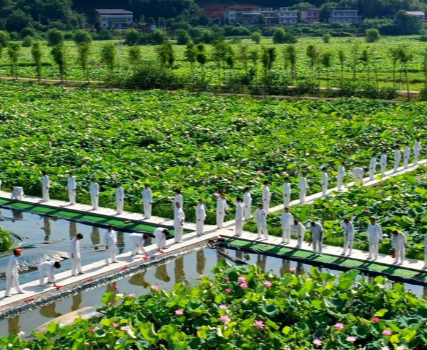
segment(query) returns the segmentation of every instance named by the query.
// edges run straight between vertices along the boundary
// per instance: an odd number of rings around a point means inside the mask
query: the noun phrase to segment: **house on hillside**
[[[426,20],[426,16],[424,12],[420,11],[405,11],[406,14],[412,16],[414,16],[420,19],[421,22],[425,22]]]
[[[310,8],[304,11],[301,11],[301,22],[309,24],[317,23],[320,22],[320,10],[317,8]]]
[[[239,24],[247,26],[264,25],[270,26],[278,24],[277,10],[275,10],[272,8],[253,8],[252,6],[248,7],[238,6],[231,6],[226,9],[225,12],[224,20],[226,24]]]
[[[96,15],[96,25],[100,28],[110,28],[125,29],[130,27],[133,22],[133,12],[127,10],[121,9],[95,9]]]
[[[277,15],[279,19],[279,21],[278,19],[279,24],[297,24],[298,20],[298,11],[296,10],[291,10],[287,7],[281,7],[278,12]]]
[[[329,22],[332,23],[341,23],[356,24],[360,24],[362,21],[362,16],[358,16],[358,10],[353,8],[332,8],[331,11],[329,18]]]

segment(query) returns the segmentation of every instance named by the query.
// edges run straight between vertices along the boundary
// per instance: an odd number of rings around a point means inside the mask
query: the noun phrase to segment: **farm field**
[[[246,74],[245,65],[250,68],[256,66],[254,85],[262,84],[263,75],[261,47],[276,47],[276,58],[271,69],[270,78],[273,85],[317,84],[319,82],[322,87],[328,87],[327,76],[330,80],[329,87],[339,87],[342,81],[362,84],[367,83],[383,88],[406,89],[405,75],[407,71],[410,90],[417,91],[423,89],[425,80],[423,65],[427,44],[419,41],[416,35],[406,37],[383,37],[378,43],[366,44],[364,38],[332,38],[330,43],[324,43],[321,38],[301,37],[296,45],[296,55],[295,80],[291,78],[290,63],[285,61],[284,50],[287,45],[273,44],[270,38],[264,38],[259,46],[248,39],[236,39],[228,40],[235,55],[232,67],[223,62],[221,72],[218,71],[218,66],[214,58],[212,45],[207,45],[207,62],[204,69],[206,81],[211,84],[234,84],[238,87]],[[101,47],[107,42],[93,42],[89,60],[89,80],[107,80],[108,72],[100,57]],[[175,61],[172,69],[182,83],[192,83],[190,64],[185,57],[185,45],[173,45]],[[70,41],[65,42],[67,59],[67,80],[86,80],[78,62],[76,45]],[[128,56],[129,48],[116,41],[118,55],[115,67],[115,76],[124,78],[129,76],[136,68],[129,65]],[[22,47],[20,51],[18,77],[35,77],[36,73],[31,54],[31,48]],[[43,44],[43,59],[42,78],[59,79],[59,73],[50,53],[51,48]],[[157,54],[158,47],[152,46],[141,46],[142,66],[151,61],[158,61]],[[400,60],[393,62],[390,50],[404,45],[406,51],[411,56],[408,62],[403,65]],[[306,53],[308,45],[315,45],[321,54],[318,62],[312,68]],[[9,60],[5,50],[0,60],[0,76],[11,76]],[[258,57],[255,63],[247,52],[245,59],[241,52],[241,46],[247,46],[249,51],[258,50]],[[323,53],[332,53],[330,67],[326,68],[320,61]],[[201,79],[202,73],[201,67],[196,63],[195,75],[196,79]],[[338,56],[339,50],[344,53],[345,58],[341,68]],[[362,56],[367,49],[368,56]]]
[[[158,91],[142,92],[108,92],[8,83],[3,82],[0,87],[0,125],[1,141],[0,173],[4,189],[13,184],[23,186],[26,194],[41,195],[40,171],[47,170],[52,179],[51,198],[66,199],[66,173],[73,170],[78,180],[77,202],[89,203],[88,188],[92,177],[98,177],[101,187],[100,205],[114,207],[114,191],[117,182],[122,182],[126,192],[125,209],[137,212],[141,210],[141,191],[145,182],[150,183],[156,197],[152,214],[172,218],[172,205],[170,199],[177,187],[183,191],[187,220],[194,220],[194,207],[198,198],[202,198],[208,203],[208,222],[213,223],[216,196],[219,191],[226,191],[230,205],[249,185],[253,190],[254,206],[259,202],[263,180],[271,180],[273,196],[272,204],[280,204],[282,200],[281,188],[284,176],[289,175],[295,185],[303,172],[308,172],[309,193],[319,192],[321,167],[328,166],[332,187],[334,183],[335,173],[341,161],[345,161],[348,169],[358,166],[367,166],[372,153],[392,148],[407,141],[412,143],[416,136],[425,137],[427,133],[425,119],[426,103],[393,105],[366,100],[318,101],[292,101],[258,100],[181,92],[171,93]],[[227,218],[233,218],[233,204]]]

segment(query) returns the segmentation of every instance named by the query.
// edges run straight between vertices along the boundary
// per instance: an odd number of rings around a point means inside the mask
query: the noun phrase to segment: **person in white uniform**
[[[175,212],[174,216],[173,225],[175,232],[175,243],[181,243],[182,241],[182,236],[184,232],[184,224],[185,216],[184,212],[181,207],[181,203],[180,205],[178,201],[175,204]]]
[[[150,188],[149,184],[145,184],[144,187],[145,187],[142,193],[143,203],[144,217],[147,219],[151,218],[152,210],[153,194],[151,189]]]
[[[83,239],[83,234],[79,233],[72,239],[71,244],[70,254],[71,262],[71,272],[72,276],[76,276],[78,274],[83,274],[81,263],[80,242],[81,239]]]
[[[14,200],[22,200],[22,198],[24,194],[23,188],[21,187],[19,187],[11,186],[11,199]]]
[[[343,230],[344,236],[344,243],[343,252],[341,255],[345,256],[346,255],[348,250],[348,256],[351,256],[354,240],[354,227],[352,222],[347,218],[346,218],[341,222],[341,226]]]
[[[68,177],[67,180],[67,186],[69,199],[70,205],[75,205],[76,203],[76,196],[77,184],[76,179],[72,172],[70,172]]]
[[[39,285],[42,286],[45,284],[45,278],[47,274],[48,279],[48,283],[53,283],[55,286],[55,281],[56,281],[55,277],[54,272],[55,269],[59,269],[61,266],[60,262],[56,261],[46,261],[38,265],[39,279]]]
[[[337,178],[337,189],[338,191],[342,191],[343,189],[343,184],[346,173],[345,164],[346,163],[342,162],[338,169]]]
[[[117,187],[115,194],[116,206],[117,210],[117,214],[120,215],[123,213],[124,201],[125,196],[124,191],[124,190],[121,183],[119,183],[118,182]]]
[[[144,259],[148,259],[149,258],[148,254],[144,248],[145,241],[148,239],[148,236],[142,233],[138,233],[134,232],[129,235],[130,238],[132,242],[133,249],[131,254],[133,257],[137,255],[144,254]]]
[[[51,182],[48,175],[46,171],[43,171],[42,174],[42,196],[43,202],[46,202],[50,200],[49,191],[51,184]]]
[[[411,152],[411,150],[408,142],[405,146],[404,151],[404,169],[406,169],[408,168]]]
[[[294,220],[294,219],[293,215],[289,212],[289,208],[285,207],[280,219],[282,228],[282,243],[284,244],[288,244],[290,243],[291,235],[291,230]]]
[[[203,235],[204,231],[204,222],[206,218],[206,211],[204,203],[202,199],[200,199],[198,200],[198,204],[196,207],[196,232],[197,236],[199,236]]]
[[[257,239],[261,239],[263,234],[265,239],[268,239],[269,237],[267,229],[267,216],[268,214],[266,210],[264,209],[262,204],[260,204],[258,209],[254,212],[254,216],[255,216],[257,221],[258,235]]]
[[[217,201],[216,212],[216,216],[217,228],[222,228],[226,212],[228,208],[228,207],[225,195],[223,194],[221,194]]]
[[[13,249],[13,255],[9,259],[6,271],[6,286],[5,297],[10,297],[12,286],[19,295],[24,293],[21,288],[19,284],[19,258],[22,254],[22,249]]]
[[[393,231],[392,243],[392,247],[394,250],[395,255],[395,259],[394,264],[399,264],[399,265],[403,264],[405,256],[405,247],[407,243],[406,235],[403,233],[396,230]]]
[[[414,145],[414,151],[413,149],[414,155],[414,164],[416,165],[418,164],[420,151],[422,150],[421,141],[421,139],[419,138],[417,138]]]
[[[316,254],[322,255],[323,238],[324,238],[323,228],[321,224],[313,221],[310,224],[310,233],[311,237],[310,239],[312,243],[313,247],[313,252]]]
[[[306,230],[305,226],[298,220],[295,219],[292,228],[293,234],[296,236],[297,240],[297,244],[295,248],[299,249],[300,248],[301,248],[303,243],[304,237]]]
[[[400,164],[401,158],[401,153],[400,148],[397,144],[395,147],[394,156],[394,173],[397,172]]]
[[[177,201],[179,204],[180,202],[180,208],[183,209],[183,197],[180,190],[178,189],[176,189],[175,192],[175,196],[173,202],[173,206],[175,211]]]
[[[300,203],[305,203],[307,190],[308,190],[308,185],[306,177],[306,176],[305,172],[302,176],[302,177],[299,182],[298,186],[300,193]]]
[[[250,188],[248,187],[246,187],[244,191],[243,199],[244,207],[244,219],[247,221],[251,219],[252,215],[252,198],[250,192]]]
[[[267,213],[269,212],[271,197],[271,193],[269,187],[269,181],[264,181],[262,194],[263,206]]]
[[[116,252],[117,238],[116,233],[111,225],[109,225],[106,232],[104,234],[103,241],[105,246],[106,252],[105,261],[106,265],[110,265],[110,259],[112,263],[117,263],[116,256]]]
[[[89,189],[91,200],[92,206],[92,210],[96,210],[98,209],[99,199],[99,184],[98,184],[96,179],[94,178],[93,178]]]
[[[327,168],[325,167],[323,168],[322,169],[321,181],[322,191],[322,195],[324,198],[327,194],[328,187],[329,181],[329,177],[327,172]]]
[[[384,176],[385,176],[386,169],[387,165],[387,155],[386,150],[383,150],[383,151],[380,158],[380,163],[381,175]]]
[[[378,224],[374,218],[372,218],[371,217],[369,226],[368,224],[367,235],[369,246],[369,253],[368,260],[374,259],[373,260],[379,259],[378,258],[379,242],[382,241],[383,235],[382,229],[380,225]]]
[[[427,269],[427,233],[425,234],[424,247],[424,265],[423,269]]]
[[[283,197],[284,207],[289,207],[291,199],[291,191],[292,193],[291,185],[289,177],[285,177],[285,182],[282,186],[283,193]]]
[[[364,173],[365,175],[365,169],[360,167],[357,167],[353,169],[354,181],[356,184],[362,182],[363,184]]]
[[[372,181],[375,179],[375,175],[377,163],[377,158],[375,153],[374,153],[371,158],[369,166],[369,180]]]
[[[160,253],[164,253],[163,249],[165,249],[167,248],[166,244],[166,240],[170,237],[170,233],[168,229],[159,227],[154,231],[155,242],[156,240],[157,251]]]
[[[242,235],[243,229],[243,228],[244,206],[242,198],[237,198],[235,203],[236,207],[235,222],[235,236],[239,237]]]

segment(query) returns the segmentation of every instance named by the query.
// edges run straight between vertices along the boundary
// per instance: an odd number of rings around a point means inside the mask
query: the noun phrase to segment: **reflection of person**
[[[92,206],[92,210],[96,210],[98,209],[99,197],[99,184],[98,184],[96,179],[94,177],[92,180],[92,184],[91,184],[89,189],[91,200]]]
[[[72,221],[71,221],[69,223],[69,233],[70,239],[73,239],[77,234],[77,223]]]
[[[175,267],[174,271],[175,275],[175,283],[181,282],[186,280],[185,272],[184,267],[184,257],[180,257],[175,260]]]
[[[43,228],[45,232],[45,241],[49,241],[51,233],[51,227],[50,218],[45,216],[43,217],[43,221],[44,225]]]
[[[20,316],[21,315],[16,315],[16,316],[9,318],[8,319],[8,332],[11,336],[13,333],[13,335],[17,334],[21,331]]]
[[[381,226],[378,224],[374,218],[370,218],[370,223],[368,226],[367,232],[369,247],[369,254],[368,259],[372,259],[372,257],[375,261],[378,257],[378,253],[379,243],[382,239],[383,238],[383,234]]]
[[[137,286],[142,286],[146,288],[147,288],[151,285],[145,280],[145,275],[147,271],[148,270],[145,270],[141,272],[132,276],[129,280],[129,284]]]
[[[80,242],[81,239],[83,239],[83,234],[79,233],[72,239],[71,244],[70,256],[71,258],[71,268],[72,276],[76,276],[78,274],[83,274],[81,263]]]
[[[39,278],[40,286],[44,286],[45,278],[46,274],[48,278],[48,283],[55,283],[55,279],[54,272],[55,269],[59,269],[61,266],[60,262],[56,261],[46,261],[38,265]]]
[[[97,245],[99,245],[101,241],[100,236],[100,229],[101,228],[93,226],[95,227],[92,227],[91,240],[93,245]],[[94,248],[94,250],[98,250],[98,247],[96,246]]]
[[[282,265],[280,269],[280,276],[282,277],[286,274],[290,272],[290,267],[291,265],[290,260],[284,259]]]
[[[174,221],[175,239],[175,243],[179,243],[183,242],[183,232],[185,216],[184,212],[179,202],[176,202],[175,205],[176,207],[174,213]]]
[[[24,215],[22,211],[18,210],[11,209],[13,217],[16,220],[22,220],[24,219]],[[1,210],[0,213],[1,215]]]
[[[18,258],[22,255],[22,249],[13,249],[13,255],[9,259],[8,265],[6,271],[6,286],[5,297],[10,297],[11,287],[15,288],[15,289],[18,294],[22,294],[24,293],[20,287],[19,282],[19,262]]]
[[[43,317],[51,319],[52,318],[56,318],[62,315],[62,314],[56,311],[56,303],[54,302],[49,304],[48,304],[41,307],[40,310],[40,315],[44,316]]]
[[[110,258],[112,263],[117,263],[116,257],[116,253],[117,237],[115,231],[114,231],[112,226],[110,225],[104,235],[104,243],[106,251],[105,262],[108,266],[110,263]]]
[[[144,217],[147,219],[151,218],[152,208],[153,196],[152,191],[150,188],[149,184],[145,184],[144,187],[145,187],[142,193],[143,201]]]
[[[76,194],[77,184],[76,179],[71,171],[67,180],[67,186],[70,204],[71,205],[75,205],[76,203]]]
[[[204,227],[204,222],[206,218],[206,212],[203,200],[199,198],[198,202],[199,202],[196,208],[196,220],[197,218],[196,225],[196,230],[197,236],[199,236],[203,235]]]
[[[124,195],[124,190],[121,183],[118,183],[117,186],[116,193],[115,191],[116,206],[117,210],[117,214],[120,215],[123,213],[124,201],[125,193]]]
[[[256,265],[260,267],[263,272],[267,271],[266,270],[266,268],[267,256],[262,254],[258,254],[257,258],[257,262]]]
[[[206,261],[205,255],[204,253],[204,249],[201,249],[196,252],[196,270],[199,275],[203,275],[205,267]]]
[[[82,294],[80,293],[77,294],[72,296],[72,304],[71,311],[75,311],[80,309],[81,307],[82,309]]]
[[[403,233],[396,230],[394,230],[393,233],[392,242],[392,246],[395,251],[395,259],[394,263],[397,264],[403,264],[405,256],[405,246],[407,242],[406,235]]]
[[[161,264],[156,267],[155,276],[158,280],[166,282],[168,282],[170,281],[170,277],[169,277],[166,264]]]
[[[43,171],[42,174],[42,196],[43,202],[46,202],[50,200],[49,191],[51,184],[51,182],[48,175],[46,171]]]

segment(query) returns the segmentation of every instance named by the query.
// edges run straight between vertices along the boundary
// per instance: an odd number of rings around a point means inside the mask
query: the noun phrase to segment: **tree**
[[[264,72],[264,82],[266,89],[269,85],[269,74],[273,66],[274,62],[276,58],[276,51],[274,47],[270,47],[270,48],[263,47],[262,49],[262,53],[261,60]],[[266,90],[265,88],[265,94],[267,91]]]
[[[237,56],[238,60],[242,63],[242,65],[244,68],[246,75],[248,75],[249,69],[249,58],[250,60],[249,53],[249,46],[247,45],[240,45],[239,47],[238,58]]]
[[[202,81],[206,80],[205,79],[205,65],[207,61],[207,55],[205,45],[201,43],[199,43],[196,47],[197,51],[196,58],[197,62],[200,64],[202,71]]]
[[[30,47],[32,46],[32,42],[33,38],[30,36],[26,36],[22,41],[22,47]]]
[[[415,16],[409,15],[403,10],[399,10],[401,11],[398,11],[395,17],[396,23],[397,28],[400,34],[404,35],[419,34],[422,29],[422,24],[419,18]]]
[[[187,31],[183,29],[177,29],[174,33],[178,45],[186,45],[191,41],[191,37]]]
[[[62,42],[52,47],[51,51],[51,55],[52,55],[54,61],[58,67],[61,82],[64,82],[65,80],[67,64],[66,59],[66,55],[64,45]]]
[[[17,79],[18,77],[18,63],[21,46],[19,43],[13,42],[9,42],[7,50],[7,54],[8,54],[10,60],[11,74],[12,78]]]
[[[254,43],[259,44],[261,43],[262,36],[260,32],[253,32],[250,37],[250,38]]]
[[[329,77],[330,75],[330,69],[332,65],[332,58],[333,56],[331,52],[324,52],[321,58],[321,62],[324,67],[325,67],[327,74],[327,88],[329,91],[330,81]]]
[[[273,37],[273,43],[276,44],[281,44],[285,43],[286,39],[286,33],[283,28],[278,27],[274,30]]]
[[[32,18],[25,13],[22,9],[19,8],[13,12],[9,16],[7,19],[6,24],[6,29],[10,32],[19,32],[23,29],[28,26],[29,23],[32,23]]]
[[[329,43],[332,37],[330,33],[325,33],[322,38],[324,43]]]
[[[161,45],[158,49],[158,51],[157,51],[160,62],[162,66],[168,69],[172,69],[175,60],[173,48],[170,42],[168,41]]]
[[[108,80],[111,82],[113,78],[115,63],[116,65],[117,54],[117,50],[116,46],[112,43],[107,43],[102,46],[101,51],[101,61],[105,64],[106,64],[108,71]]]
[[[399,53],[399,48],[397,48],[391,47],[388,52],[390,57],[392,60],[392,65],[393,83],[393,87],[396,87],[396,69],[400,54]]]
[[[0,46],[4,47],[5,48],[7,47],[10,40],[10,38],[9,33],[8,33],[4,31],[0,31]]]
[[[111,31],[106,28],[104,28],[100,30],[96,38],[98,39],[96,40],[111,40],[113,39],[113,35],[112,35]]]
[[[77,45],[85,43],[91,43],[92,41],[92,39],[89,33],[86,31],[82,29],[80,29],[75,31],[73,36],[73,40],[75,43]]]
[[[293,84],[295,83],[296,75],[297,54],[297,53],[295,45],[288,45],[285,49],[284,53],[285,55],[285,61],[289,63],[291,71],[292,83]]]
[[[141,36],[139,32],[137,30],[133,29],[130,29],[126,31],[125,36],[125,45],[131,46],[136,45],[138,44]]]
[[[168,40],[168,38],[166,34],[163,30],[159,29],[156,29],[151,35],[150,37],[152,44],[159,45],[163,44],[164,43]]]
[[[340,71],[341,75],[340,80],[340,84],[341,88],[343,87],[344,69],[344,64],[346,60],[346,56],[343,50],[340,50],[338,53],[338,58],[340,66]]]
[[[142,61],[142,58],[140,46],[134,45],[128,49],[128,60],[129,64],[133,70],[136,70],[140,65]]]
[[[47,35],[48,46],[55,46],[63,42],[64,41],[64,37],[63,32],[55,28],[48,30]]]
[[[356,80],[357,78],[357,68],[359,57],[358,58],[359,49],[359,45],[356,41],[356,43],[354,43],[351,49],[352,60],[351,64],[353,73],[353,79]]]
[[[409,82],[408,75],[408,66],[409,62],[413,59],[413,54],[409,51],[408,47],[401,46],[398,48],[397,55],[398,53],[398,58],[401,64],[401,71],[403,71],[405,75],[405,79],[407,92],[407,99],[409,102],[410,98]]]
[[[366,42],[369,43],[373,43],[379,40],[380,38],[380,34],[378,30],[374,28],[372,28],[366,30]]]
[[[194,87],[194,65],[197,60],[197,51],[196,47],[192,41],[191,41],[187,43],[186,48],[184,54],[187,60],[190,64],[191,75],[192,79],[192,84]]]
[[[364,64],[367,71],[367,82],[370,83],[370,54],[368,50],[369,49],[364,49],[361,54],[360,59],[360,61]]]
[[[40,82],[42,73],[42,51],[41,46],[39,42],[35,42],[32,44],[31,53],[32,57],[34,61],[36,69],[36,73],[38,81]]]
[[[309,59],[310,67],[312,72],[314,72],[316,70],[319,84],[320,84],[320,73],[318,69],[317,70],[315,68],[319,62],[320,58],[320,52],[318,48],[315,45],[311,44],[307,46],[306,54]]]
[[[84,42],[78,45],[77,44],[78,61],[85,77],[87,82],[88,80],[89,82],[89,58],[91,47],[91,42]]]

